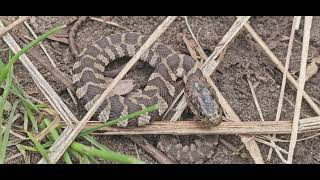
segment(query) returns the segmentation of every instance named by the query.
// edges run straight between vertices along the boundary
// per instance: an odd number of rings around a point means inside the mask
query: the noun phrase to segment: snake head
[[[190,75],[186,83],[186,94],[188,103],[190,108],[195,115],[199,117],[206,122],[213,126],[217,126],[218,125],[222,122],[222,118],[220,108],[218,102],[216,101],[215,94],[214,92],[210,90],[210,86],[207,82],[205,78],[200,70],[197,70],[195,73]]]

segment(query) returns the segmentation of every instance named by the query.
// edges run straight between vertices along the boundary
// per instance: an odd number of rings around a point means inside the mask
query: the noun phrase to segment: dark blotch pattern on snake
[[[203,76],[198,63],[190,56],[177,53],[168,46],[156,41],[141,57],[140,60],[147,62],[150,66],[154,67],[155,71],[151,75],[144,89],[139,93],[133,93],[126,96],[113,95],[108,97],[96,112],[96,116],[102,121],[113,119],[138,111],[150,105],[158,103],[159,107],[157,111],[142,116],[134,120],[127,121],[117,125],[122,127],[133,126],[141,126],[149,123],[155,120],[159,120],[182,89],[177,89],[177,79],[182,78],[186,84],[186,94],[190,108],[198,116],[202,116],[206,118],[214,125],[218,125],[221,121],[219,114],[219,107],[214,98],[214,93],[207,89],[208,85]],[[105,80],[104,74],[105,68],[109,63],[123,57],[132,57],[139,49],[146,40],[148,38],[140,33],[132,32],[125,32],[127,33],[113,34],[99,39],[88,46],[78,55],[78,60],[73,67],[73,82],[76,88],[76,94],[80,102],[87,111],[90,108],[103,92],[108,85]],[[209,156],[209,152],[206,153],[195,150],[201,144],[199,143],[188,148],[179,146],[174,148],[181,158],[184,154],[194,157],[191,163],[196,162]],[[171,151],[167,145],[159,144],[160,149],[166,151]]]

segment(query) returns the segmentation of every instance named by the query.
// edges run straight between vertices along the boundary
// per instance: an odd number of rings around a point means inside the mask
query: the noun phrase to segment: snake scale
[[[190,108],[195,115],[204,119],[212,125],[218,125],[221,121],[221,117],[218,104],[215,99],[214,94],[203,76],[202,72],[199,68],[200,64],[190,56],[177,53],[170,47],[162,43],[157,41],[141,56],[140,60],[147,62],[150,66],[155,68],[148,81],[144,89],[138,93],[131,93],[125,96],[121,96],[114,94],[106,98],[96,112],[97,118],[102,121],[117,118],[140,110],[150,105],[158,103],[159,107],[157,111],[143,115],[135,119],[116,124],[121,127],[138,126],[142,126],[156,120],[160,120],[174,99],[182,90],[177,84],[178,78],[182,79],[185,85],[185,93]],[[107,65],[113,61],[125,57],[132,57],[147,39],[147,36],[136,32],[124,32],[102,37],[86,47],[77,57],[77,61],[73,64],[73,82],[76,88],[76,96],[87,111],[90,108],[103,92],[108,85],[105,80],[104,72]],[[200,138],[196,139],[191,145],[184,145],[180,143],[172,136],[160,136],[160,140],[157,146],[161,150],[167,153],[168,156],[182,163],[200,163],[212,156],[216,141]]]

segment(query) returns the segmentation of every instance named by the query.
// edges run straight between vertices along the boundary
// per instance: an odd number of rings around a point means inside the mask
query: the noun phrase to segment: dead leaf
[[[318,67],[315,61],[317,59],[313,58],[311,63],[307,65],[306,76],[306,81],[308,80],[318,72]]]
[[[121,95],[119,96],[125,95],[132,91],[134,88],[135,87],[134,80],[120,80],[117,84],[115,88],[111,91],[111,94]],[[106,78],[106,84],[110,84],[113,80],[112,78]]]
[[[194,59],[199,60],[202,62],[208,58],[208,57],[205,53],[202,48],[198,46],[194,39],[190,39],[190,40],[187,38],[185,33],[182,33],[182,38],[187,47],[187,48],[190,53],[190,54]]]
[[[12,106],[11,103],[6,100],[5,99],[4,107],[3,107],[5,111],[10,111]],[[0,102],[2,98],[0,95]]]
[[[49,35],[48,39],[59,42],[63,43],[68,45],[69,43],[67,36],[66,38],[65,35],[54,34],[50,36]]]
[[[182,33],[182,38],[187,47],[187,48],[190,53],[190,55],[191,55],[193,59],[198,60],[200,59],[200,56],[198,56],[194,46],[194,44],[192,44],[192,42],[187,38],[185,33]]]

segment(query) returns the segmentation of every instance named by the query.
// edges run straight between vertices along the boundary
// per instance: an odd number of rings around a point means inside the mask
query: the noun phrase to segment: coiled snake
[[[182,89],[177,86],[178,77],[184,80],[185,86],[185,94],[188,100],[189,107],[196,116],[200,117],[213,125],[218,125],[221,121],[221,117],[218,104],[215,99],[214,92],[211,91],[207,82],[199,68],[199,64],[190,56],[176,53],[174,50],[160,42],[156,42],[141,56],[141,60],[146,62],[155,69],[151,75],[144,89],[139,93],[133,93],[125,96],[121,96],[114,94],[108,97],[96,112],[98,119],[102,121],[112,119],[138,111],[147,106],[158,103],[159,107],[157,111],[141,116],[133,120],[126,121],[117,125],[122,127],[133,126],[141,126],[149,123],[155,120],[159,120]],[[136,32],[124,32],[126,33],[113,34],[99,39],[86,47],[78,57],[73,67],[73,82],[76,88],[76,96],[87,111],[102,93],[108,85],[105,80],[104,72],[107,65],[113,61],[123,57],[132,57],[139,49],[148,37]],[[168,139],[165,141],[160,141],[158,147],[163,151],[167,152],[170,157],[177,159],[183,163],[192,163],[199,162],[204,159],[211,156],[211,150],[215,144],[206,142],[201,144],[202,140],[198,140],[192,145],[184,146]]]

